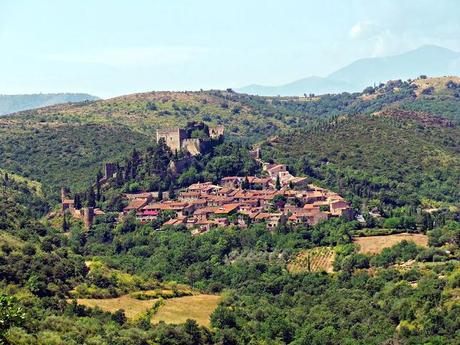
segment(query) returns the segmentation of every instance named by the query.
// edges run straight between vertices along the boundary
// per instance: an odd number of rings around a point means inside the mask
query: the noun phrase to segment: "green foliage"
[[[68,123],[57,126],[51,123],[27,125],[16,130],[5,128],[0,129],[0,166],[21,175],[41,182],[46,193],[56,197],[61,186],[68,186],[72,188],[85,188],[96,174],[102,162],[127,156],[133,147],[144,148],[150,144],[149,138],[139,133],[134,132],[123,126],[113,124],[107,125]]]
[[[324,123],[321,127],[311,129],[307,131],[298,131],[281,136],[276,142],[266,143],[262,148],[263,157],[287,164],[296,175],[306,174],[343,195],[358,208],[371,204],[374,200],[378,200],[379,206],[389,213],[395,208],[405,206],[414,208],[421,205],[424,200],[433,200],[442,203],[457,204],[460,199],[457,183],[460,179],[460,129],[455,126],[445,126],[443,122],[427,124],[420,122],[429,120],[396,115],[356,116]],[[413,227],[413,221],[409,219],[386,225],[399,227],[406,226]]]
[[[5,344],[5,334],[11,327],[18,326],[22,324],[25,318],[25,314],[22,309],[17,302],[16,298],[12,297],[13,296],[0,295],[0,344]]]

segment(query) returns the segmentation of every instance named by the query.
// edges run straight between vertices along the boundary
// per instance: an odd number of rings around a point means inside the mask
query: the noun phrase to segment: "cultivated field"
[[[141,313],[146,311],[152,307],[157,300],[140,300],[133,298],[128,295],[125,295],[120,297],[115,298],[99,299],[77,299],[77,303],[83,305],[94,308],[94,307],[98,307],[104,311],[107,311],[113,313],[119,309],[123,309],[127,318],[134,318]]]
[[[317,247],[312,249],[303,251],[292,261],[288,265],[288,270],[291,272],[317,272],[324,271],[329,273],[333,272],[333,263],[335,256],[335,252],[332,248],[328,247]]]
[[[411,241],[415,242],[417,245],[427,247],[428,245],[428,236],[421,234],[416,234],[403,233],[399,234],[394,234],[390,235],[376,236],[356,237],[353,242],[359,245],[359,253],[369,253],[373,254],[380,253],[384,249],[392,246],[404,240]]]
[[[164,301],[164,305],[159,308],[158,312],[153,315],[152,320],[153,324],[162,321],[166,323],[175,324],[183,323],[188,319],[194,319],[200,325],[209,326],[210,322],[210,316],[220,301],[221,297],[216,295],[210,295],[203,294],[199,295],[189,296],[168,299]]]

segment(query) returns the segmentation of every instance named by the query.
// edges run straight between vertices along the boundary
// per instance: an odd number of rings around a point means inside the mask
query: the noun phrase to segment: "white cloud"
[[[80,53],[81,52],[69,52],[49,54],[43,56],[49,60],[59,62],[81,63],[92,64],[101,64],[113,67],[136,67],[149,66],[170,65],[181,64],[187,62],[196,58],[207,52],[207,48],[191,46],[153,46],[151,47],[137,47],[122,49],[109,49],[97,51]]]
[[[361,20],[356,23],[350,28],[349,32],[349,36],[354,39],[366,38],[373,35],[377,32],[377,27],[375,23],[373,21],[369,20]]]

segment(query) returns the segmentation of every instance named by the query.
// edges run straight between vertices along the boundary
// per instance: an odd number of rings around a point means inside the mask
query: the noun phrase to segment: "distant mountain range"
[[[385,57],[360,59],[336,71],[325,77],[312,76],[283,85],[277,86],[250,85],[236,90],[237,92],[265,96],[298,96],[311,93],[319,94],[361,91],[368,86],[394,79],[406,79],[415,78],[420,75],[437,76],[460,75],[460,53],[441,47],[428,45],[399,55]]]
[[[0,115],[3,115],[20,111],[38,108],[58,104],[72,102],[77,102],[98,100],[99,98],[88,94],[80,93],[53,93],[51,94],[34,94],[12,95],[0,95]]]

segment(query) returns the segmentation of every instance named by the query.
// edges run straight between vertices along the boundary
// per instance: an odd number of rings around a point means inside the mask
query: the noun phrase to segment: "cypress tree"
[[[69,225],[67,221],[66,213],[64,213],[62,226],[62,230],[65,232],[67,232],[69,229]]]
[[[87,203],[88,207],[95,207],[96,205],[96,199],[93,187],[91,186],[88,191],[87,196]]]

